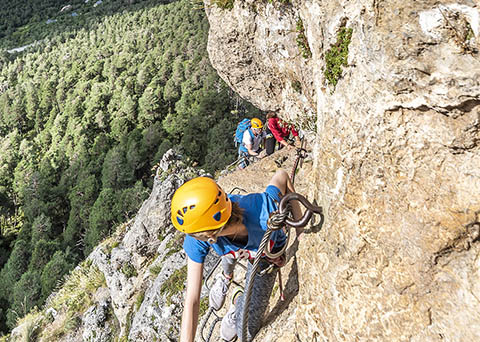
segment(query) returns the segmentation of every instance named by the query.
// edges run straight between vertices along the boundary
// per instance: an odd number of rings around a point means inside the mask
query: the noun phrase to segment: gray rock
[[[183,291],[176,292],[168,287],[183,287],[185,278],[181,278],[180,283],[174,284],[170,284],[172,275],[178,272],[185,272],[186,258],[185,253],[181,250],[161,261],[161,270],[155,279],[154,283],[146,290],[143,301],[133,320],[129,335],[129,340],[145,342],[154,340],[163,341],[177,341],[180,329],[181,318],[183,306]],[[215,264],[218,256],[213,253],[209,253],[205,262],[204,269],[205,274],[210,271]],[[204,288],[202,292],[202,296],[206,296],[208,291]]]
[[[303,239],[298,252],[300,289],[296,305],[294,331],[277,336],[284,326],[273,323],[262,341],[338,341],[480,341],[478,294],[480,249],[477,238],[472,238],[469,229],[479,223],[480,197],[480,56],[478,52],[480,37],[479,9],[475,1],[364,1],[356,0],[324,1],[262,2],[247,0],[235,2],[232,10],[223,10],[206,0],[206,9],[210,25],[208,51],[213,65],[225,81],[242,96],[264,110],[279,110],[280,116],[314,132],[312,186],[310,196],[323,206],[326,215],[324,229]],[[341,26],[354,30],[348,48],[348,58],[335,87],[325,78],[327,52],[336,46]],[[296,23],[301,18],[312,57],[304,59],[300,54]]]
[[[112,312],[110,300],[106,299],[90,307],[82,317],[83,327],[83,332],[82,336],[84,342],[107,342],[111,341],[112,330],[111,325],[108,321]]]
[[[180,157],[171,150],[164,155],[161,162],[162,168],[158,169],[153,188],[149,197],[143,204],[121,241],[108,253],[107,248],[99,245],[89,257],[99,268],[104,274],[111,298],[114,314],[120,325],[120,337],[129,334],[128,327],[132,327],[131,332],[138,341],[143,335],[152,337],[152,333],[144,332],[152,330],[159,336],[167,337],[167,333],[161,335],[160,331],[153,326],[142,327],[145,322],[154,323],[154,318],[163,316],[168,307],[164,307],[165,299],[161,300],[155,297],[156,305],[141,312],[147,312],[150,316],[144,319],[136,318],[140,323],[131,325],[140,293],[145,293],[147,299],[153,297],[148,294],[157,289],[160,281],[152,282],[150,269],[152,260],[162,258],[174,248],[181,250],[181,247],[171,242],[176,238],[170,219],[170,206],[171,198],[176,189],[187,179],[200,174],[204,171],[185,167],[179,162]],[[168,260],[167,268],[162,270],[165,277],[185,263],[185,258],[179,253],[173,250],[173,254]],[[144,314],[137,317],[143,317],[148,314]],[[163,167],[167,171],[162,171]],[[159,255],[156,259],[155,254]]]

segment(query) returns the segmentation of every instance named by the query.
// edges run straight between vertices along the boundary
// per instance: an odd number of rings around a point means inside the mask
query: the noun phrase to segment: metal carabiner
[[[307,150],[304,148],[296,148],[297,157],[298,155],[301,158],[306,158],[306,156]]]
[[[301,228],[305,227],[311,218],[314,213],[318,214],[323,215],[323,211],[322,207],[313,205],[303,196],[297,193],[289,193],[282,198],[279,205],[279,214],[287,214],[289,202],[293,200],[297,200],[307,209],[300,220],[290,220],[287,215],[284,222],[290,226],[296,228]]]

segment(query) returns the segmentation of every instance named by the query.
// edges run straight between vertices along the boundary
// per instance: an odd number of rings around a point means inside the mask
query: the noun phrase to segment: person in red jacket
[[[279,150],[285,146],[290,149],[295,147],[293,145],[288,143],[286,140],[291,134],[294,136],[297,144],[300,145],[300,139],[298,133],[295,129],[293,125],[288,124],[279,118],[275,112],[269,112],[266,117],[267,119],[267,138],[265,144],[266,154],[269,155],[273,153],[275,149],[276,142],[279,141]]]

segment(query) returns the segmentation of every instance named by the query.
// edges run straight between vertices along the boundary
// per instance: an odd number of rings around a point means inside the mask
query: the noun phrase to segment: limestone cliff
[[[300,287],[295,310],[290,310],[290,320],[280,319],[281,325],[274,323],[263,332],[263,341],[271,341],[281,328],[285,333],[281,341],[471,341],[480,340],[480,169],[480,31],[480,4],[476,1],[413,1],[373,0],[275,1],[267,2],[234,0],[232,9],[222,9],[212,2],[206,4],[210,27],[208,50],[212,63],[224,80],[241,95],[264,110],[278,110],[282,117],[296,122],[314,134],[314,167],[309,177],[314,186],[310,195],[322,204],[326,213],[325,224],[319,233],[306,235],[297,253]],[[348,45],[348,57],[344,66],[332,63],[332,53]],[[341,67],[341,77],[332,76],[334,67]]]
[[[311,156],[297,176],[297,190],[323,206],[325,217],[324,225],[314,225],[289,248],[289,262],[283,273],[287,300],[282,303],[274,292],[265,325],[255,341],[480,341],[480,59],[480,5],[474,1],[406,1],[380,0],[254,1],[224,0],[230,10],[209,2],[205,5],[211,27],[208,48],[212,64],[234,90],[264,110],[278,110],[281,116],[298,124],[307,134]],[[64,285],[48,299],[46,307],[25,317],[9,337],[0,341],[176,341],[178,335],[185,275],[185,256],[181,248],[181,239],[169,221],[169,199],[184,180],[203,172],[185,166],[171,150],[160,163],[151,195],[134,219],[101,244],[66,280]],[[242,171],[222,177],[219,182],[228,192],[236,185],[248,191],[261,191],[279,164],[289,170],[292,160],[288,151],[282,151]],[[207,272],[216,260],[213,255],[206,266]]]

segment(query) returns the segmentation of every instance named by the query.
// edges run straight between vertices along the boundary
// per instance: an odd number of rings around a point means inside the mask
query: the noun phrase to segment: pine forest
[[[210,66],[206,49],[208,26],[202,3],[183,0],[174,2],[109,0],[101,1],[26,1],[14,0],[4,4],[0,12],[0,266],[0,335],[15,326],[17,317],[21,317],[34,307],[40,307],[66,274],[85,258],[100,241],[109,235],[116,226],[131,219],[152,189],[154,169],[164,152],[174,146],[190,163],[213,173],[237,158],[232,136],[238,121],[255,114],[255,108],[234,94]]]

